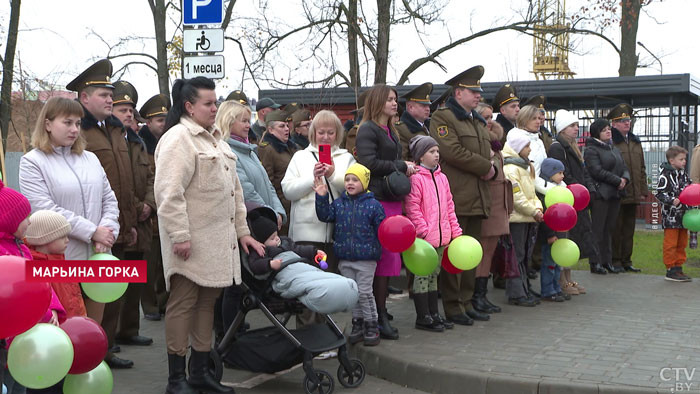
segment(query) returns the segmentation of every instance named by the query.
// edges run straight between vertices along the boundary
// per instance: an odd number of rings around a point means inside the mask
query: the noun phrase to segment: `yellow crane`
[[[571,79],[575,74],[568,66],[569,45],[569,35],[568,31],[569,25],[566,20],[565,9],[565,0],[537,0],[537,20],[543,22],[534,26],[533,55],[533,72],[537,80],[556,79]]]

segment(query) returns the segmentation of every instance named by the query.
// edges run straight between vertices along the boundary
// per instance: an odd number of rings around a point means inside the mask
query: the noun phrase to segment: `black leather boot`
[[[396,340],[399,338],[398,331],[391,326],[387,313],[386,309],[378,310],[378,314],[379,318],[378,322],[379,326],[380,336],[383,339]]]
[[[196,390],[189,385],[186,379],[185,368],[185,356],[180,356],[173,354],[168,354],[168,361],[169,371],[168,382],[165,393],[168,394],[199,394],[199,390]]]
[[[364,318],[352,318],[352,330],[348,338],[348,342],[351,344],[355,344],[359,342],[363,341],[364,333]]]
[[[441,323],[445,329],[454,329],[454,323],[447,321],[444,317],[439,314],[439,305],[438,307],[439,299],[439,293],[436,291],[428,291],[428,308],[432,319],[437,322]]]
[[[490,306],[493,312],[491,313],[499,313],[502,311],[500,307],[499,306],[494,304],[487,298],[488,288],[488,277],[485,278],[476,278],[478,279],[476,280],[481,279],[484,281],[483,288],[483,297],[486,304]]]
[[[429,300],[428,293],[414,293],[414,302],[417,316],[414,328],[428,331],[439,332],[443,332],[445,328],[439,321],[434,321],[430,313],[428,305]]]
[[[590,264],[590,272],[596,274],[605,275],[608,273],[607,272],[600,263],[594,263]]]
[[[190,385],[195,388],[208,393],[234,393],[234,389],[220,384],[212,374],[209,369],[209,352],[201,352],[193,350],[191,352],[191,360],[189,382]]]
[[[488,281],[488,277],[481,277],[475,279],[475,289],[471,300],[473,308],[478,311],[489,314],[492,313],[500,312],[500,308],[497,310],[488,303],[486,299],[486,289]]]

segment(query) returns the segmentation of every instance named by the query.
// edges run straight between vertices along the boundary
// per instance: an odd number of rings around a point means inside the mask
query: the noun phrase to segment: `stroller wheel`
[[[346,371],[342,364],[338,366],[337,375],[338,380],[343,387],[350,388],[354,388],[359,386],[363,381],[365,377],[365,368],[363,364],[360,360],[356,359],[350,359],[351,367],[351,371]]]
[[[309,377],[310,376],[305,376],[303,381],[304,389],[306,394],[312,394],[316,393],[321,394],[329,394],[333,392],[334,388],[334,381],[330,374],[323,370],[314,370],[314,373],[319,381],[319,384],[314,383]]]
[[[223,362],[219,354],[216,350],[212,349],[209,354],[209,367],[210,373],[217,381],[221,381],[223,374]],[[191,357],[188,360],[188,370],[190,370]]]

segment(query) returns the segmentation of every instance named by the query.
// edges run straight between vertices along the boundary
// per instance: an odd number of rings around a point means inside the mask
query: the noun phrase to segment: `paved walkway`
[[[588,293],[565,303],[544,303],[534,308],[506,306],[503,291],[490,289],[490,300],[503,306],[503,313],[492,315],[491,322],[478,322],[472,327],[459,326],[444,333],[431,333],[413,329],[415,318],[412,301],[404,297],[390,299],[389,309],[395,316],[395,325],[400,331],[401,340],[383,341],[378,347],[366,348],[360,345],[354,349],[373,375],[397,384],[370,390],[385,393],[397,392],[474,393],[642,393],[700,392],[700,283],[670,283],[661,277],[630,274],[594,276],[585,272],[574,272],[574,278],[587,287]],[[162,393],[167,376],[167,364],[163,341],[163,322],[143,322],[142,334],[155,337],[156,344],[148,348],[124,347],[121,355],[134,360],[137,365],[133,370],[115,371],[115,393]],[[253,379],[263,379],[254,374],[235,370],[225,370],[224,381],[235,383],[239,392],[301,392],[301,373],[291,380],[282,378],[270,391],[262,387],[240,390]],[[371,386],[349,390],[336,385],[337,391],[363,393]],[[345,313],[335,317],[344,326],[350,318]],[[338,362],[334,360],[326,368],[333,376]],[[251,319],[254,326],[263,325],[258,314]]]

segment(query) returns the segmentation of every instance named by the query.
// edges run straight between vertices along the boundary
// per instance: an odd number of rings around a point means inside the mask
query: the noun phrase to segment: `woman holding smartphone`
[[[339,148],[339,144],[343,139],[344,130],[340,120],[332,111],[322,110],[314,117],[309,130],[309,137],[310,143],[308,147],[295,153],[290,162],[281,184],[285,196],[291,203],[289,235],[296,243],[313,245],[318,249],[324,250],[328,255],[328,271],[337,272],[337,260],[334,255],[332,244],[333,225],[319,221],[316,216],[315,205],[314,178],[320,176],[324,178],[333,199],[338,198],[344,189],[344,175],[348,167],[355,162],[353,156],[345,149]]]

